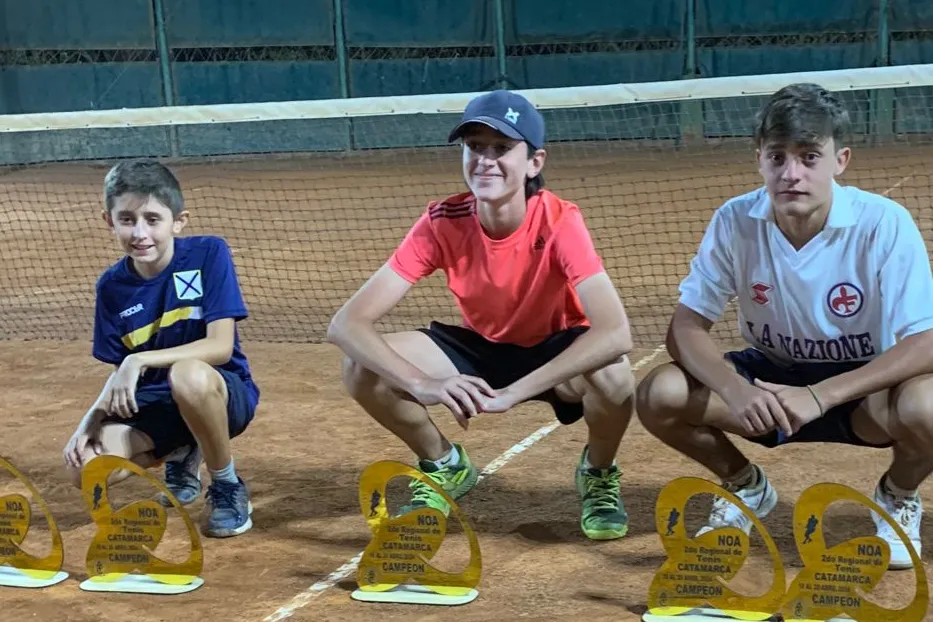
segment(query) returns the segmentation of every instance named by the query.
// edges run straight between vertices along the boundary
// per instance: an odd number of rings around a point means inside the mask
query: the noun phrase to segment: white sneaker
[[[723,486],[726,490],[734,494],[760,519],[764,518],[773,510],[777,503],[778,495],[759,466],[754,465],[758,478],[757,486],[743,489],[735,489],[730,486]],[[739,508],[723,497],[715,497],[712,508],[707,524],[696,532],[698,536],[718,528],[731,527],[738,528],[748,535],[754,523]]]
[[[875,503],[882,507],[905,532],[919,557],[921,552],[920,528],[922,515],[922,503],[919,497],[895,497],[883,489],[882,484],[884,476],[875,489],[874,498]],[[906,545],[889,524],[873,511],[871,515],[876,527],[876,535],[886,541],[890,547],[890,554],[889,569],[896,570],[913,568],[913,563]]]

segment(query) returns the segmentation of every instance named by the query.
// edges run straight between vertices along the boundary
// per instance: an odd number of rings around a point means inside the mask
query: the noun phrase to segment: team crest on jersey
[[[772,286],[761,282],[756,282],[751,285],[751,299],[755,302],[761,305],[769,305],[770,299],[766,294],[774,288]]]
[[[830,310],[833,314],[839,317],[850,317],[858,313],[863,304],[863,294],[857,286],[851,283],[844,282],[835,285],[830,290],[827,296],[826,300]]]
[[[181,271],[173,273],[174,285],[176,293],[176,297],[180,300],[192,300],[202,297],[203,288],[200,270],[189,270],[187,271]]]

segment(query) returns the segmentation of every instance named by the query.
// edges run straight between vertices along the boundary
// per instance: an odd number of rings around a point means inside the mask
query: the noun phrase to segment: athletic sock
[[[225,482],[234,484],[238,483],[238,478],[234,469],[234,462],[232,458],[231,459],[227,466],[219,470],[208,469],[213,482]]]
[[[756,487],[759,483],[759,472],[751,462],[737,473],[731,477],[722,479],[724,488],[728,490],[739,490]]]
[[[883,480],[882,489],[890,496],[897,498],[912,498],[917,496],[917,489],[910,490],[899,488],[892,482],[889,474],[886,474]]]
[[[431,461],[440,469],[446,468],[458,464],[460,460],[460,455],[458,450],[455,445],[451,445],[451,450],[444,456],[437,460]]]

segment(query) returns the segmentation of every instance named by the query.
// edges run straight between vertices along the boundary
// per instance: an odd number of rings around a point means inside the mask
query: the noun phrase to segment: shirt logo
[[[191,270],[187,271],[182,271],[173,273],[173,277],[176,295],[179,300],[193,300],[201,297],[203,290],[200,270]]]
[[[844,282],[836,285],[831,288],[827,296],[826,300],[830,310],[833,314],[839,317],[850,317],[856,314],[861,309],[863,302],[863,294],[857,286],[850,283]]]
[[[774,288],[767,284],[760,282],[756,282],[751,285],[751,299],[755,302],[761,305],[765,305],[769,304],[770,300],[766,294]]]
[[[513,124],[513,125],[517,123],[520,115],[520,112],[514,111],[510,106],[504,116],[509,122]]]
[[[545,247],[546,243],[543,237],[539,235],[534,242],[532,247],[534,251],[543,250]]]
[[[124,310],[119,313],[119,317],[126,318],[131,316],[137,313],[143,311],[144,307],[142,303],[137,304]]]

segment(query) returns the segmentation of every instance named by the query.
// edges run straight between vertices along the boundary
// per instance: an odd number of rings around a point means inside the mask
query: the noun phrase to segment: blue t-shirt
[[[176,237],[173,259],[156,278],[145,279],[133,271],[130,257],[125,257],[106,270],[97,281],[93,346],[93,356],[103,362],[119,366],[130,353],[171,348],[206,338],[207,324],[220,319],[233,318],[238,321],[248,317],[229,247],[222,238],[211,236]],[[235,330],[233,351],[230,360],[219,367],[234,373],[244,381],[253,409],[258,403],[259,391],[252,379],[248,361],[240,346],[238,331]],[[150,368],[142,375],[138,388],[169,390],[167,368]]]

